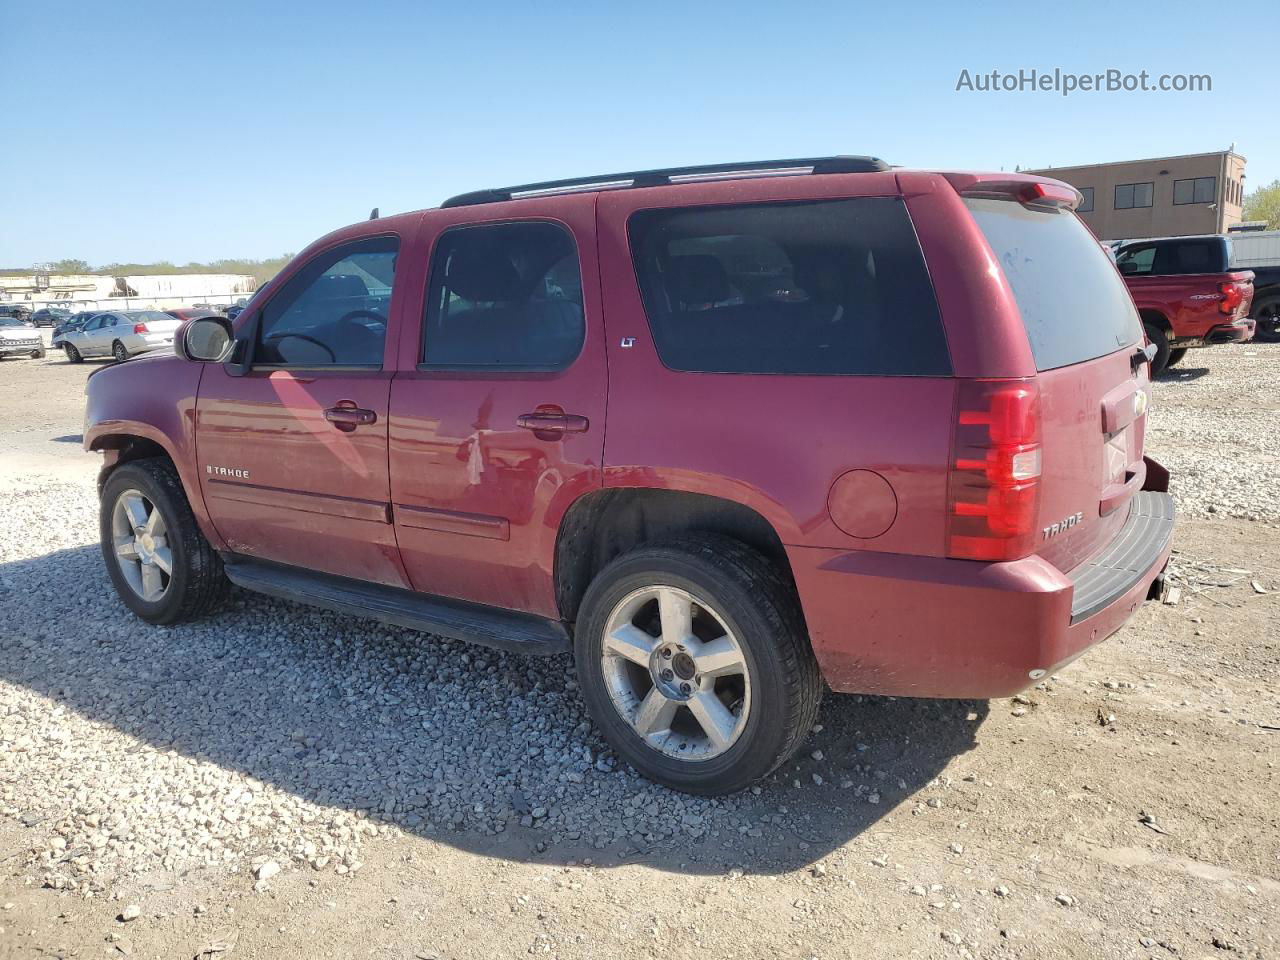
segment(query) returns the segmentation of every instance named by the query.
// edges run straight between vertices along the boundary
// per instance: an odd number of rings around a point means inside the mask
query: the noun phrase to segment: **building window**
[[[1186,179],[1174,180],[1174,205],[1209,203],[1213,202],[1216,195],[1217,177],[1200,177]]]
[[[1148,208],[1152,206],[1153,188],[1153,182],[1122,184],[1115,187],[1114,209]]]
[[[1082,200],[1080,204],[1077,208],[1077,212],[1082,213],[1094,211],[1094,188],[1090,187],[1080,187],[1078,189],[1082,196]]]

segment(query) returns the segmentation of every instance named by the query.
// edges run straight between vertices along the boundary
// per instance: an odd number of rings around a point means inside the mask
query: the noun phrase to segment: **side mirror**
[[[1119,264],[1120,273],[1126,276],[1136,274],[1138,271],[1138,265],[1132,261],[1126,261]]]
[[[175,337],[174,341],[176,354],[188,360],[206,362],[221,362],[230,351],[233,341],[233,330],[230,321],[224,317],[203,317],[186,322]]]

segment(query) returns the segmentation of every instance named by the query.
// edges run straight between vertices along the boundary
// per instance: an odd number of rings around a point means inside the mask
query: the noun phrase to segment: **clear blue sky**
[[[1171,1],[1143,10],[1097,2],[1069,5],[841,2],[792,5],[748,0],[733,3],[365,2],[69,3],[0,1],[4,146],[0,153],[0,267],[68,257],[105,262],[263,257],[296,250],[336,226],[363,218],[374,205],[388,213],[433,206],[455,192],[507,183],[672,164],[843,153],[871,153],[901,165],[964,169],[1075,164],[1222,149],[1234,141],[1248,160],[1248,189],[1280,177],[1277,76],[1262,54],[1280,33],[1280,3],[1250,0],[1226,5]],[[1025,69],[1212,74],[1212,93],[976,93],[955,91],[958,74]]]

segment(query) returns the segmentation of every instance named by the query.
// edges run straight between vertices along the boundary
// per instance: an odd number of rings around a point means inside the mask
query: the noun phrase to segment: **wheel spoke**
[[[669,730],[678,708],[679,704],[665,697],[655,686],[647,694],[637,710],[633,722],[635,728],[642,736],[649,737]]]
[[[155,549],[153,553],[153,561],[155,565],[166,574],[172,576],[172,571],[173,563],[171,550],[166,546],[160,546]]]
[[[145,528],[148,519],[145,505],[141,497],[135,494],[126,494],[121,500],[121,504],[127,515],[130,523],[134,529]]]
[[[642,667],[648,667],[651,653],[657,640],[634,625],[627,623],[604,637],[604,645],[606,652],[622,657]]]
[[[663,643],[684,645],[692,635],[692,603],[689,597],[672,589],[665,588],[660,591],[658,599]]]
[[[742,653],[731,638],[726,635],[702,645],[694,654],[695,663],[699,672],[705,676],[714,677],[738,675],[746,673],[746,665]]]
[[[714,747],[719,751],[727,746],[732,739],[737,720],[712,691],[700,691],[690,698],[687,705]]]
[[[141,567],[141,579],[144,599],[156,599],[163,591],[163,583],[160,569],[156,565],[144,563]]]
[[[136,540],[131,536],[123,538],[117,538],[115,545],[115,551],[118,556],[125,559],[137,560],[137,553]]]
[[[153,536],[163,536],[166,532],[166,528],[163,517],[158,509],[153,505],[152,510],[147,519],[145,527],[145,532]]]

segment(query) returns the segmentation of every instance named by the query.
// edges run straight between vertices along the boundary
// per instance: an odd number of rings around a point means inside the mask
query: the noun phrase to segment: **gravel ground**
[[[1149,425],[1147,449],[1170,469],[1173,489],[1182,516],[1224,515],[1251,520],[1280,521],[1280,498],[1276,498],[1276,482],[1280,472],[1280,450],[1275,423],[1280,412],[1276,359],[1280,354],[1280,345],[1259,343],[1227,348],[1190,350],[1181,365],[1169,369],[1158,379]]]
[[[568,658],[522,659],[240,592],[218,618],[176,628],[151,628],[130,617],[111,591],[96,544],[95,460],[78,449],[84,368],[51,359],[0,363],[0,480],[6,487],[0,553],[0,956],[210,956],[308,957],[683,956],[1128,956],[1275,955],[1280,919],[1280,830],[1276,810],[1280,557],[1273,500],[1280,347],[1252,346],[1195,353],[1155,384],[1148,451],[1172,469],[1183,522],[1174,566],[1185,596],[1177,606],[1147,604],[1122,633],[1026,696],[992,704],[830,696],[802,757],[766,783],[729,799],[694,799],[653,786],[618,764],[586,720]]]

